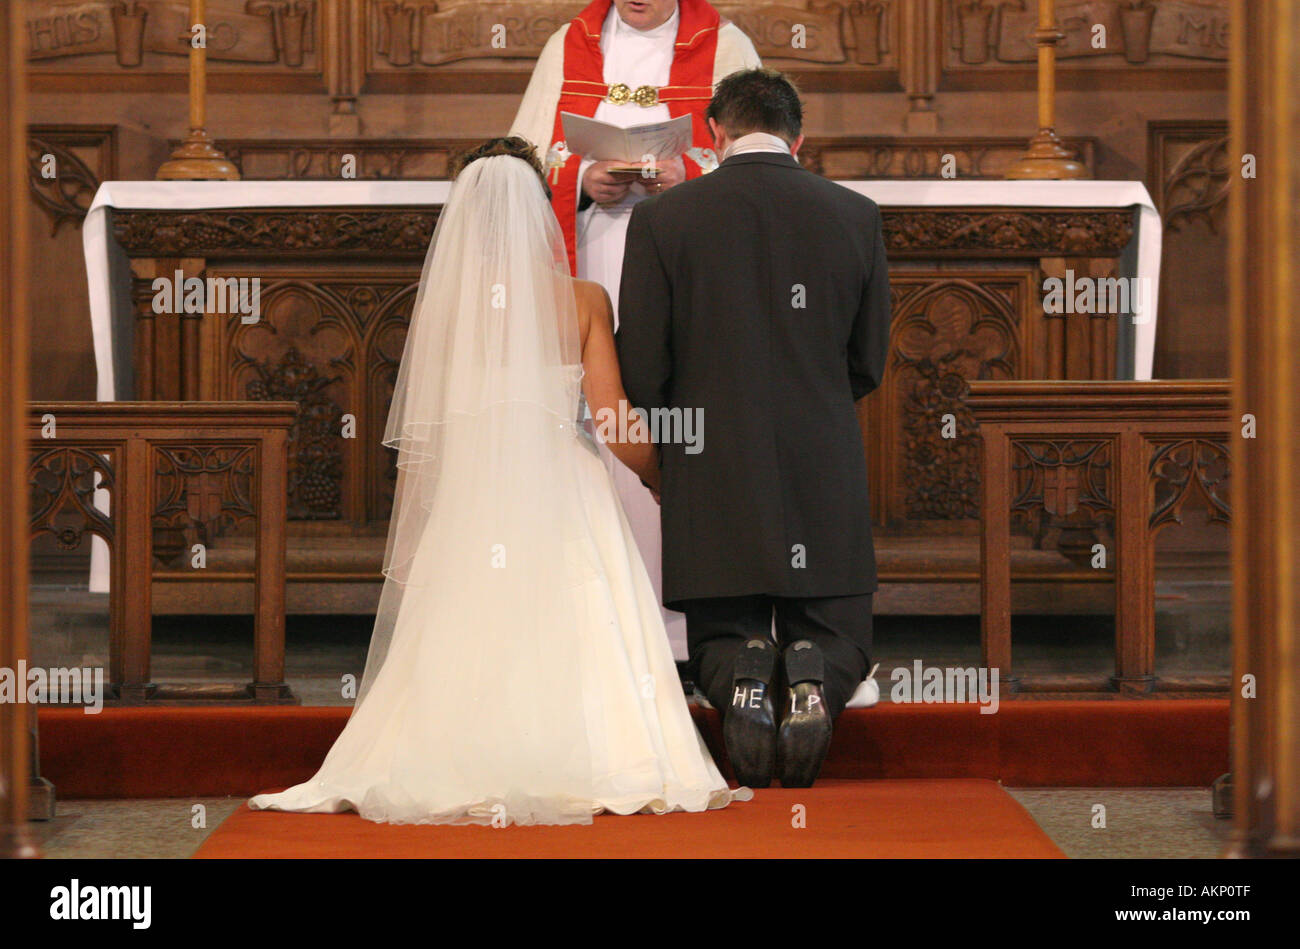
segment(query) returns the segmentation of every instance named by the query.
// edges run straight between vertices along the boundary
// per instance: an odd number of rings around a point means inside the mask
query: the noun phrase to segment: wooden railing
[[[64,549],[77,549],[88,532],[102,538],[111,549],[109,696],[122,704],[203,699],[263,703],[296,703],[284,679],[285,573],[287,470],[287,444],[299,408],[294,402],[69,402],[29,404],[30,535],[50,534]],[[188,554],[195,544],[207,546],[216,535],[249,522],[255,525],[255,565],[252,572],[213,572],[210,580],[254,582],[254,679],[249,685],[217,686],[155,685],[151,680],[152,582],[155,571],[155,535],[171,537]],[[96,506],[96,491],[108,493],[107,512]]]
[[[1230,514],[1228,491],[1232,436],[1228,380],[1179,380],[1152,382],[997,381],[971,383],[968,403],[982,435],[981,631],[985,666],[998,668],[1001,681],[1013,689],[1041,691],[1106,689],[1139,694],[1160,690],[1227,689],[1227,681],[1160,679],[1155,675],[1154,537],[1164,526],[1177,522],[1185,501],[1194,494],[1203,499],[1211,520],[1227,524]],[[1115,671],[1109,682],[1086,683],[1075,677],[1021,679],[1013,675],[1011,652],[1011,528],[1013,517],[1024,527],[1059,530],[1081,554],[1098,554],[1115,583],[1116,644]]]

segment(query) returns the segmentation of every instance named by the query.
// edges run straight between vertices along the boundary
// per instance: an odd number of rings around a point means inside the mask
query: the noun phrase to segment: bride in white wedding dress
[[[314,778],[279,793],[252,797],[250,808],[317,813],[354,810],[368,820],[396,823],[587,823],[598,813],[701,811],[752,797],[752,791],[728,789],[691,720],[651,585],[607,470],[579,419],[584,394],[596,419],[625,400],[615,354],[608,298],[598,285],[570,279],[561,232],[548,202],[542,168],[521,139],[496,139],[470,154],[452,188],[428,253],[397,378],[384,441],[398,451],[398,477],[384,566],[385,580],[363,680],[349,721]],[[650,484],[658,485],[655,446],[630,438],[610,449]]]

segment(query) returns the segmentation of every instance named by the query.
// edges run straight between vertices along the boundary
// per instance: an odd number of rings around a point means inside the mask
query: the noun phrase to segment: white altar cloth
[[[199,210],[228,208],[382,206],[437,206],[445,203],[450,191],[450,181],[392,181],[344,180],[336,181],[114,181],[101,183],[88,211],[83,227],[83,244],[87,269],[91,322],[97,370],[97,397],[101,402],[130,397],[115,392],[114,342],[115,324],[110,283],[110,240],[109,209]],[[130,320],[117,320],[117,331],[130,330]],[[125,352],[131,351],[128,339]]]
[[[114,392],[114,326],[109,278],[109,208],[189,210],[231,208],[322,206],[435,206],[445,203],[451,184],[446,181],[205,181],[201,182],[145,181],[105,182],[99,187],[83,226],[92,327],[98,375],[97,396],[101,401],[121,397]],[[1009,207],[1101,208],[1134,207],[1138,217],[1132,277],[1149,278],[1150,306],[1136,326],[1131,376],[1138,379],[1152,378],[1162,236],[1160,217],[1143,183],[1135,181],[880,180],[839,182],[845,186],[872,198],[882,207],[1004,206]],[[121,320],[121,329],[130,329],[130,320]]]

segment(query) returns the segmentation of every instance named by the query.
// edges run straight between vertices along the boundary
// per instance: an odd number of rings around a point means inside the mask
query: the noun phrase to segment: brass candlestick
[[[206,65],[206,44],[196,46],[191,39],[189,58],[189,135],[173,152],[171,158],[160,167],[155,177],[166,180],[200,180],[207,179],[240,180],[240,172],[214,144],[205,129]],[[190,17],[191,25],[205,23],[205,0],[190,0]]]
[[[1055,91],[1056,46],[1066,37],[1055,21],[1055,0],[1038,0],[1038,27],[1034,35],[1038,45],[1038,131],[1031,140],[1025,153],[1011,166],[1005,178],[1045,180],[1090,178],[1088,170],[1076,157],[1074,151],[1064,145],[1055,131]]]

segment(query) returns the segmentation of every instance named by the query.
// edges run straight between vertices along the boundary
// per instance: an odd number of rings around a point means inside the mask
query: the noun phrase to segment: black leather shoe
[[[824,658],[819,647],[807,640],[800,640],[791,644],[784,652],[784,668],[787,685],[783,702],[782,718],[778,734],[778,767],[782,787],[812,787],[830,746],[832,725],[823,690],[824,672]]]
[[[777,655],[775,647],[769,640],[751,639],[737,655],[733,667],[733,685],[731,702],[724,714],[723,733],[728,756],[739,784],[753,788],[765,788],[770,786],[775,766],[776,750],[776,712],[773,689]]]

